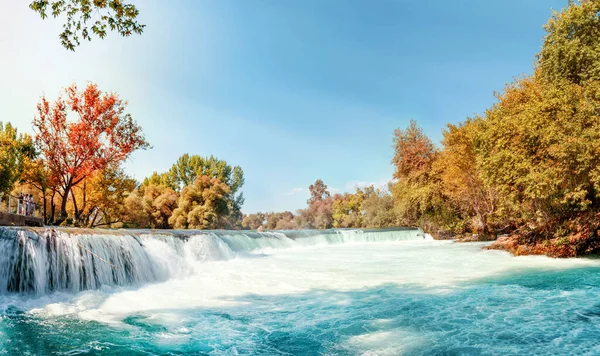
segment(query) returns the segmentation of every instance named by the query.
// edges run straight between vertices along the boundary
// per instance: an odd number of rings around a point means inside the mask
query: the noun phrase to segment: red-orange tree
[[[131,153],[138,149],[147,149],[149,145],[143,135],[140,127],[125,110],[127,103],[114,93],[102,93],[95,84],[89,83],[81,93],[74,84],[65,89],[65,97],[59,97],[52,105],[43,96],[38,106],[38,114],[33,121],[37,144],[44,158],[50,174],[58,184],[57,189],[62,199],[59,218],[53,223],[62,223],[67,217],[66,205],[72,189],[92,174],[109,166],[117,166],[129,157]]]

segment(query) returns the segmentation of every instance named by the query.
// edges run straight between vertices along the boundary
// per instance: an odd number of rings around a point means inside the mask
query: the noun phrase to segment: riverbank
[[[4,212],[0,212],[0,226],[43,226],[43,221],[39,218],[31,216],[27,216],[19,214],[15,214]]]
[[[556,258],[582,257],[600,254],[600,213],[586,214],[582,214],[563,220],[550,223],[544,228],[531,229],[523,228],[519,229],[508,235],[499,237],[488,249],[499,250],[505,250],[517,256],[530,255],[544,255]]]
[[[486,249],[493,250],[502,250],[507,251],[516,256],[537,255],[543,255],[554,258],[567,258],[593,256],[600,256],[600,213],[588,213],[575,214],[570,217],[551,221],[537,227],[525,226],[508,231],[497,232],[497,237],[493,235],[483,235],[471,233],[459,234],[441,230],[435,231],[426,231],[436,240],[450,240],[460,243],[485,242],[494,242]]]

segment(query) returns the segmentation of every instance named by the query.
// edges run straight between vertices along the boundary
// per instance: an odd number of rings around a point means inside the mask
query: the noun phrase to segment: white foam
[[[391,331],[379,331],[351,337],[347,342],[350,349],[363,355],[368,356],[374,356],[401,355],[413,348],[425,343],[426,339],[416,334],[396,329]]]
[[[185,278],[178,278],[133,289],[111,289],[80,293],[68,301],[61,300],[31,311],[41,315],[69,314],[87,320],[115,323],[129,315],[156,311],[237,306],[246,303],[242,297],[249,295],[269,295],[298,294],[316,290],[341,291],[359,290],[389,284],[399,285],[404,289],[433,294],[446,293],[461,287],[467,282],[502,273],[532,268],[554,270],[582,266],[600,266],[600,261],[579,259],[557,260],[544,257],[513,257],[503,252],[481,250],[481,244],[457,244],[441,241],[407,241],[395,243],[327,246],[329,247],[280,250],[275,254],[262,257],[221,261],[197,262],[192,265],[193,273]],[[337,298],[331,304],[346,305],[351,301]]]

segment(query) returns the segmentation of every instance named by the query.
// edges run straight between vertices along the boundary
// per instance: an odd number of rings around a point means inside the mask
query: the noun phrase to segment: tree
[[[155,171],[150,176],[145,178],[142,183],[142,187],[153,185],[157,185],[170,188],[174,190],[178,190],[178,186],[175,182],[170,174],[166,173],[159,173]]]
[[[9,123],[4,124],[0,121],[0,193],[5,193],[10,191],[15,182],[19,180],[24,168],[24,164],[27,159],[32,159],[36,154],[35,150],[33,146],[31,137],[28,135],[19,134],[16,128]]]
[[[547,82],[542,76],[537,74],[532,77],[521,79],[507,87],[496,105],[486,113],[487,119],[486,130],[482,133],[480,162],[487,184],[496,187],[503,200],[510,204],[518,217],[534,225],[542,226],[553,220],[600,207],[600,81],[591,81],[583,85],[565,82],[555,84]]]
[[[294,214],[288,211],[287,211],[280,213],[277,221],[275,226],[275,230],[292,230],[297,229],[297,227]]]
[[[418,226],[432,233],[441,230],[450,229],[455,222],[456,216],[454,209],[442,192],[442,184],[439,172],[434,169],[434,163],[439,157],[439,151],[412,119],[408,128],[404,130],[398,129],[394,131],[394,142],[395,154],[392,162],[396,168],[394,176],[397,180],[392,187],[395,208],[400,223],[406,226]]]
[[[333,227],[332,206],[335,198],[329,196],[320,200],[316,200],[305,209],[301,209],[297,211],[297,214],[294,219],[297,227],[301,229],[328,229]]]
[[[327,188],[327,187],[321,179],[317,179],[314,184],[309,185],[309,190],[311,197],[307,201],[308,204],[311,205],[316,202],[322,201],[327,198],[331,196]]]
[[[23,170],[20,177],[21,182],[26,184],[37,190],[42,198],[42,215],[44,223],[48,223],[54,220],[54,217],[56,208],[55,199],[57,192],[58,191],[54,188],[58,186],[57,182],[53,180],[53,176],[51,176],[42,157],[35,157],[33,158],[25,158],[23,165]],[[50,214],[48,214],[48,210],[50,210]]]
[[[144,203],[144,197],[138,190],[134,190],[127,196],[124,202],[124,207],[122,220],[123,222],[123,226],[127,228],[153,228],[150,214],[146,211]]]
[[[177,193],[170,188],[160,185],[155,185],[151,184],[129,194],[125,200],[125,207],[123,220],[126,225],[143,228],[150,228],[167,229],[172,227],[169,224],[169,220],[177,206],[179,197]]]
[[[269,213],[265,215],[266,223],[262,226],[266,229],[273,230],[290,230],[296,228],[296,225],[294,221],[294,214],[289,211],[283,211],[285,212]]]
[[[124,202],[129,192],[133,191],[137,185],[136,181],[127,175],[121,168],[115,167],[107,167],[106,169],[96,172],[86,179],[77,187],[73,187],[73,196],[72,205],[74,222],[77,226],[88,227],[106,226],[109,227],[114,224],[121,223],[125,207]]]
[[[473,222],[471,226],[473,232],[485,235],[494,235],[489,219],[496,212],[499,203],[496,189],[485,182],[481,168],[477,161],[480,136],[485,129],[484,119],[479,118],[469,119],[458,125],[449,124],[444,132],[443,149],[438,160],[434,164],[440,173],[444,195],[467,217],[472,218]]]
[[[363,226],[363,218],[362,205],[365,198],[365,194],[361,189],[357,188],[354,194],[347,193],[343,195],[337,195],[334,199],[332,206],[333,227],[340,228],[359,228]]]
[[[176,190],[180,190],[189,185],[193,184],[196,178],[204,175],[210,177],[219,179],[223,183],[229,186],[234,194],[240,189],[244,182],[243,172],[240,166],[231,166],[224,160],[219,159],[213,156],[207,157],[202,157],[198,155],[190,155],[186,153],[179,157],[168,172],[166,173],[174,183]]]
[[[364,189],[365,198],[361,205],[361,209],[363,214],[363,227],[372,228],[384,228],[397,226],[397,219],[394,210],[394,205],[392,195],[387,191],[383,191],[379,189],[375,189],[372,185]]]
[[[418,127],[415,120],[411,120],[408,128],[404,130],[396,129],[394,133],[394,146],[395,152],[392,162],[395,166],[396,170],[393,176],[398,179],[410,178],[415,178],[419,176],[426,176],[438,155],[438,151],[429,138],[425,135],[420,127]]]
[[[196,177],[196,179],[193,184],[186,187],[182,190],[177,209],[174,210],[172,215],[169,219],[169,224],[178,229],[215,229],[228,227],[228,220],[229,210],[227,198],[230,192],[229,186],[219,181],[219,179],[206,176]]]
[[[38,114],[33,121],[36,144],[40,149],[52,180],[58,184],[57,190],[61,198],[60,215],[54,223],[59,224],[67,218],[66,206],[71,190],[91,175],[110,166],[117,167],[135,151],[149,147],[140,128],[133,120],[130,114],[125,113],[126,103],[114,93],[103,94],[96,85],[89,83],[82,92],[77,91],[77,86],[73,85],[65,89],[66,100],[60,96],[52,106],[43,96],[38,106]],[[68,121],[69,112],[77,119],[73,122]]]
[[[267,215],[261,212],[257,212],[259,213],[249,214],[245,214],[242,221],[242,226],[244,229],[248,229],[255,230],[262,226],[265,221],[265,216]]]
[[[549,82],[567,81],[577,84],[587,81],[600,80],[600,0],[581,0],[579,1],[570,1],[568,7],[560,12],[555,12],[544,27],[547,33],[544,39],[544,43],[541,51],[538,55],[538,66],[542,77]]]
[[[135,33],[141,34],[145,26],[137,22],[138,10],[134,5],[120,0],[35,0],[30,3],[29,7],[44,19],[50,14],[55,18],[62,15],[66,16],[66,21],[63,25],[63,32],[59,35],[62,45],[67,49],[73,51],[80,45],[80,40],[86,40],[91,41],[92,34],[104,39],[108,30],[117,32],[122,36],[126,37]]]
[[[187,186],[192,185],[195,181],[197,177],[204,176],[217,179],[228,186],[230,190],[227,198],[229,214],[228,218],[229,222],[232,227],[242,227],[242,217],[241,208],[244,202],[243,194],[240,190],[244,183],[244,177],[242,168],[238,166],[232,166],[225,161],[212,156],[208,157],[202,157],[198,155],[190,155],[186,153],[179,157],[169,171],[160,174],[155,171],[151,177],[145,179],[143,185],[154,184],[169,187],[179,192]]]

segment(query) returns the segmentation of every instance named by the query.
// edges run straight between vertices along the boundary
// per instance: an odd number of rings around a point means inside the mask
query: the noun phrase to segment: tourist
[[[24,204],[24,197],[22,192],[20,192],[18,197],[18,201],[17,214],[23,215],[23,211],[24,207],[23,202]]]
[[[29,216],[33,216],[34,208],[35,207],[33,195],[29,193],[28,197],[27,214]]]
[[[29,203],[29,199],[28,194],[25,194],[23,200],[23,208],[22,215],[23,215],[27,216],[28,212]]]
[[[23,200],[24,202],[23,207],[23,211],[22,215],[23,215],[27,216],[29,211],[29,195],[27,194],[25,194]]]

